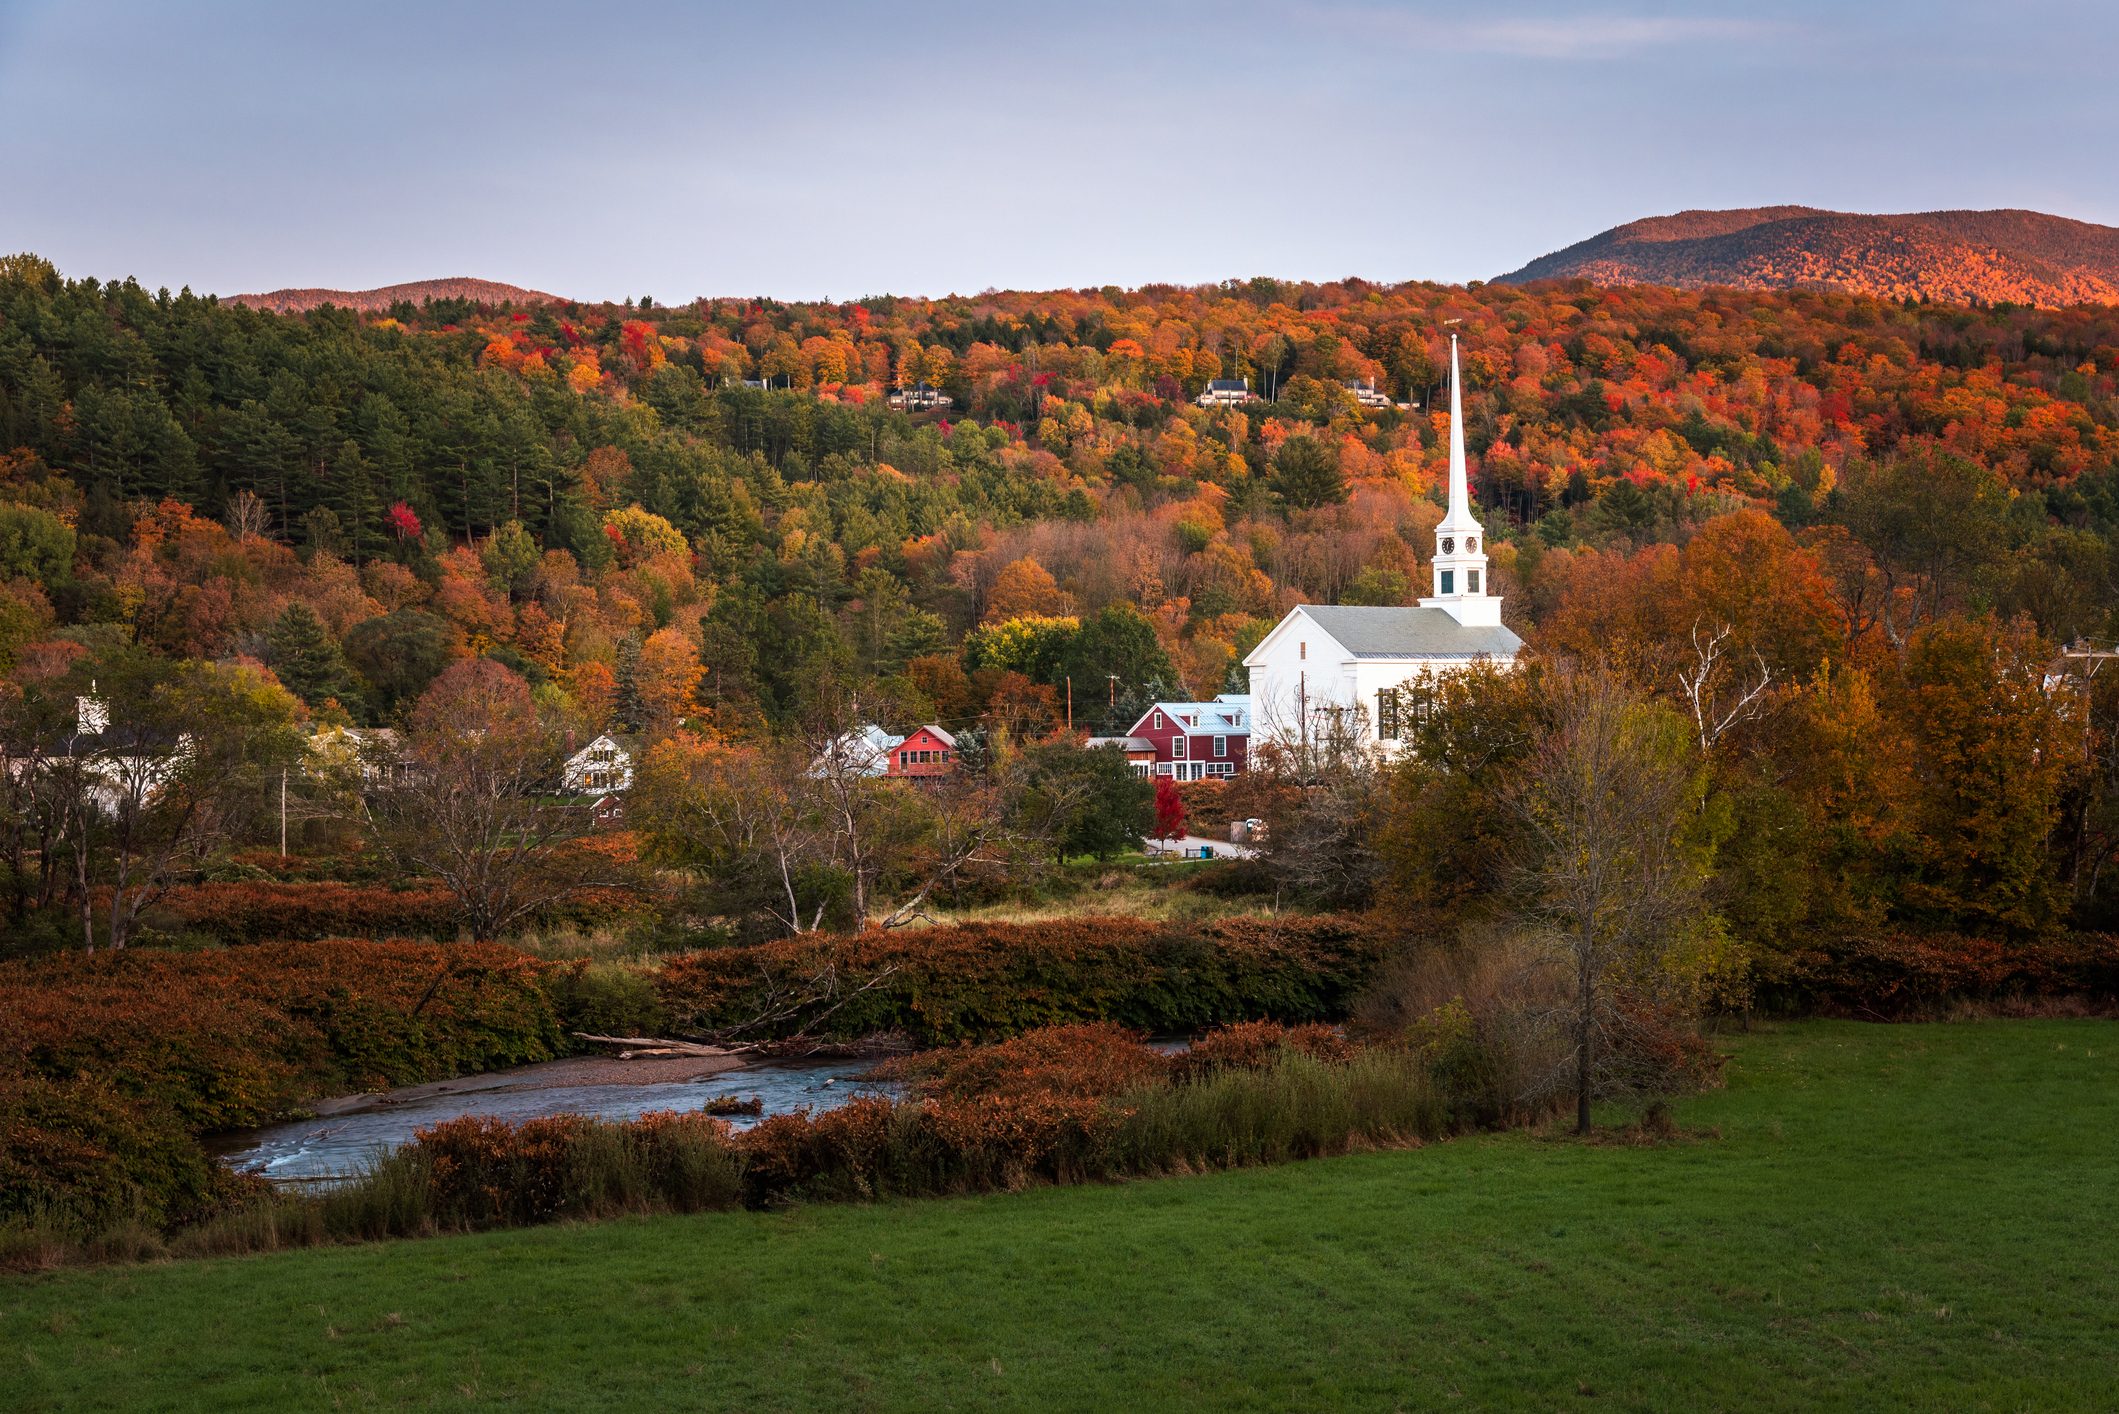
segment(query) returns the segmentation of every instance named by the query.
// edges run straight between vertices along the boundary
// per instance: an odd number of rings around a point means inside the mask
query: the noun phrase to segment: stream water
[[[759,1098],[763,1115],[729,1117],[736,1128],[749,1128],[762,1117],[805,1108],[828,1110],[860,1094],[895,1094],[894,1085],[855,1079],[874,1065],[873,1061],[764,1062],[696,1080],[672,1083],[468,1088],[367,1110],[291,1122],[222,1137],[216,1147],[225,1163],[277,1182],[311,1183],[355,1176],[380,1155],[408,1143],[417,1129],[469,1114],[516,1122],[556,1114],[579,1114],[617,1122],[660,1111],[694,1111],[721,1097]]]

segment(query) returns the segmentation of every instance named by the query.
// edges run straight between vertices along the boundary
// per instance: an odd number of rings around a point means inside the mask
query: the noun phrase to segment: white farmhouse
[[[1395,752],[1424,682],[1483,660],[1510,665],[1522,647],[1520,637],[1501,622],[1501,597],[1490,593],[1483,529],[1470,510],[1456,344],[1452,337],[1449,507],[1436,532],[1432,593],[1415,607],[1297,606],[1243,660],[1250,673],[1254,741],[1260,746],[1298,747],[1321,739],[1351,737]]]
[[[569,794],[597,797],[628,791],[633,783],[633,753],[612,735],[605,733],[599,735],[565,761],[563,769],[563,788]]]

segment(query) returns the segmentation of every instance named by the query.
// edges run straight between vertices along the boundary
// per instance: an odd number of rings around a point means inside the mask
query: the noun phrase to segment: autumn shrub
[[[748,1027],[747,1034],[769,1037],[796,1033],[841,1039],[898,1030],[922,1045],[1002,1038],[1043,1026],[1098,1021],[1152,1034],[1187,1032],[1234,1020],[1268,1017],[1288,1022],[1336,1020],[1384,957],[1390,944],[1378,929],[1353,918],[1315,917],[1159,923],[1124,917],[1082,917],[1032,923],[984,923],[839,936],[804,936],[749,948],[718,950],[669,959],[658,977],[673,1026],[706,1033]]]
[[[1570,981],[1550,954],[1505,935],[1462,946],[1428,943],[1404,949],[1381,967],[1352,1006],[1347,1031],[1359,1041],[1408,1048],[1423,1059],[1448,1104],[1454,1128],[1478,1128],[1529,1122],[1549,1112],[1566,1071],[1568,1044],[1551,1020],[1565,1009]]]
[[[1219,899],[1270,898],[1279,892],[1279,881],[1268,866],[1256,858],[1235,858],[1218,861],[1184,876],[1182,887],[1188,891]]]
[[[997,1043],[936,1050],[888,1062],[877,1068],[883,1076],[905,1080],[920,1095],[956,1098],[977,1096],[1004,1099],[1032,1096],[1103,1097],[1119,1093],[1166,1074],[1171,1060],[1122,1028],[1104,1023],[1046,1027]]]
[[[1180,1059],[1183,1070],[1190,1075],[1199,1076],[1226,1069],[1262,1070],[1273,1066],[1284,1054],[1295,1053],[1326,1061],[1345,1061],[1355,1050],[1338,1028],[1317,1023],[1289,1026],[1270,1021],[1239,1022],[1217,1029],[1196,1040]]]
[[[581,960],[551,968],[543,974],[543,985],[552,1002],[560,1029],[566,1034],[583,1033],[596,1035],[651,1036],[662,1032],[667,1017],[652,975],[636,966]]]

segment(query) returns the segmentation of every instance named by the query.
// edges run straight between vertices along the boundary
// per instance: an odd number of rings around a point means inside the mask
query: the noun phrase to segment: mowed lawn
[[[259,1408],[506,1403],[537,1409],[1321,1408],[2119,1409],[2119,1026],[2073,1021],[1904,1026],[1804,1023],[1729,1038],[1730,1087],[1681,1106],[1680,1122],[1721,1134],[1654,1148],[1512,1135],[1235,1174],[961,1200],[633,1222],[0,1280],[0,1408]]]

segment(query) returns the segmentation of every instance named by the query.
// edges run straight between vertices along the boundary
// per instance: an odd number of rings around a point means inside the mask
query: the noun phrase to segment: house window
[[[1470,595],[1481,595],[1481,577],[1479,569],[1466,569],[1466,592]]]
[[[1400,732],[1400,713],[1397,689],[1381,689],[1377,694],[1377,735],[1380,740],[1393,741],[1398,739]]]
[[[1306,660],[1307,654],[1307,645],[1305,641],[1299,643],[1298,648],[1298,656],[1300,660]]]
[[[1160,711],[1156,711],[1153,716],[1152,723],[1153,729],[1158,730],[1162,730],[1165,724],[1163,715]]]
[[[1439,595],[1446,596],[1454,594],[1454,570],[1444,569],[1439,572]]]
[[[1174,757],[1181,760],[1187,756],[1187,738],[1181,734],[1172,739],[1172,752]]]
[[[1214,739],[1214,757],[1219,758],[1226,758],[1227,754],[1228,740],[1226,736],[1217,735]]]

